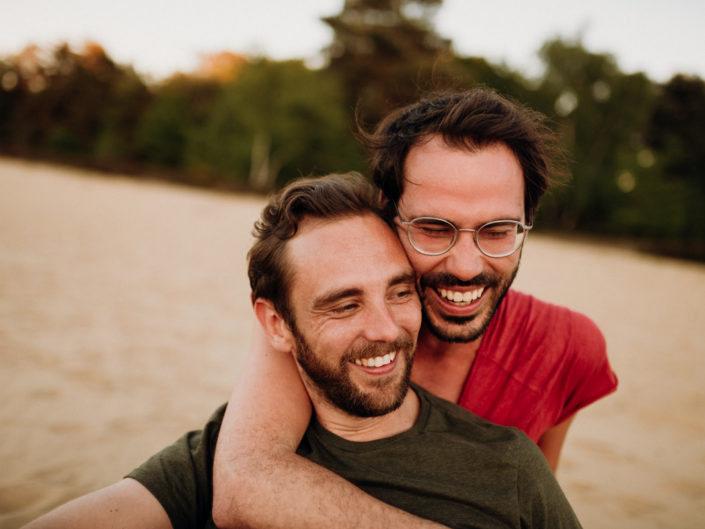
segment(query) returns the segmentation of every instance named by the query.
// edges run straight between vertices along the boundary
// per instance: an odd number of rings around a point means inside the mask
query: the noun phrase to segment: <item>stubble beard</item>
[[[397,409],[401,406],[408,391],[413,357],[415,349],[415,340],[406,333],[395,341],[387,344],[369,343],[361,347],[351,347],[344,354],[336,369],[326,365],[313,350],[299,330],[291,329],[296,341],[296,359],[305,373],[330,403],[351,415],[359,417],[374,417],[384,415]],[[373,388],[384,393],[385,398],[380,397],[378,392],[368,393],[353,382],[350,376],[351,360],[383,355],[394,351],[404,356],[406,363],[402,376],[391,380],[385,376],[371,383]]]
[[[513,282],[518,271],[519,263],[506,278],[495,274],[481,274],[469,281],[462,281],[454,276],[446,274],[439,274],[421,277],[422,311],[424,324],[435,337],[442,341],[452,343],[467,343],[477,340],[485,333],[493,317]],[[436,312],[429,308],[430,304],[425,293],[427,289],[433,289],[437,285],[452,286],[488,286],[494,289],[494,301],[481,312],[465,317],[448,315]]]

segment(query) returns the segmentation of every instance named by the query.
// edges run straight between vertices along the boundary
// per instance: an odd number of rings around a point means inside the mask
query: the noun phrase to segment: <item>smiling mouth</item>
[[[468,305],[481,297],[486,287],[481,287],[474,290],[462,291],[457,291],[440,288],[435,290],[441,298],[458,306],[463,306]]]
[[[396,357],[397,353],[396,351],[380,356],[371,357],[365,358],[357,358],[353,361],[356,365],[366,367],[382,367],[389,364],[393,362]]]

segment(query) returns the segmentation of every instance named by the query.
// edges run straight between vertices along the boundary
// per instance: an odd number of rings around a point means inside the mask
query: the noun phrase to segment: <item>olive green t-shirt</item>
[[[313,419],[297,453],[339,474],[378,499],[414,514],[452,527],[463,528],[576,528],[581,526],[538,447],[519,430],[490,423],[455,405],[432,395],[418,386],[412,385],[420,400],[420,414],[414,426],[401,434],[369,442],[351,442],[334,435]],[[225,408],[221,406],[202,430],[191,432],[151,458],[127,476],[140,481],[160,502],[167,512],[175,528],[214,527],[211,517],[212,489],[212,467],[216,441]]]

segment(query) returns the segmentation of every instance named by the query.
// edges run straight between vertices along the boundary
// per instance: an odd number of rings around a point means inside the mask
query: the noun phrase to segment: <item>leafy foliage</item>
[[[449,42],[435,33],[431,17],[442,0],[346,0],[340,15],[324,19],[334,31],[334,42],[327,48],[328,66],[314,71],[301,61],[250,59],[231,53],[217,54],[200,74],[179,75],[149,87],[129,66],[116,65],[98,44],[90,44],[78,54],[65,44],[48,53],[32,45],[15,56],[0,60],[0,150],[6,153],[55,159],[143,173],[154,170],[187,183],[264,191],[276,188],[301,175],[356,170],[364,171],[364,156],[353,136],[355,110],[365,123],[374,122],[391,108],[415,99],[425,90],[444,87],[465,88],[480,84],[489,86],[549,116],[568,155],[571,182],[545,196],[537,218],[539,229],[569,232],[575,231],[639,238],[656,250],[705,260],[705,84],[702,79],[678,75],[661,86],[640,73],[623,73],[611,55],[590,53],[579,41],[551,40],[540,50],[545,72],[534,80],[479,57],[456,57]]]
[[[420,88],[428,88],[431,84],[435,69],[443,69],[443,63],[450,57],[450,43],[436,34],[432,29],[431,20],[434,11],[440,4],[441,0],[346,0],[342,12],[338,15],[322,19],[334,30],[334,40],[327,50],[330,71],[334,73],[344,82],[346,100],[350,106],[358,106],[365,119],[376,120],[393,108],[416,99]]]

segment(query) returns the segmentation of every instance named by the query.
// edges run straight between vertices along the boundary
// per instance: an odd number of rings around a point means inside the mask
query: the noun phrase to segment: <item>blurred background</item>
[[[489,86],[549,116],[568,154],[571,184],[557,189],[542,204],[537,227],[546,231],[611,237],[654,251],[705,261],[705,69],[699,33],[705,21],[705,8],[696,0],[591,2],[583,6],[575,2],[535,1],[530,3],[433,0],[333,0],[237,2],[161,2],[154,0],[108,2],[29,0],[21,3],[3,1],[0,46],[0,154],[56,161],[231,190],[269,191],[300,175],[365,169],[365,157],[352,135],[355,109],[369,127],[393,107],[415,100],[424,91],[447,87]]]
[[[390,109],[437,88],[487,85],[547,115],[565,147],[570,179],[542,201],[537,230],[524,250],[516,288],[589,315],[605,333],[611,362],[621,381],[618,392],[582,410],[568,437],[557,477],[586,528],[649,529],[705,527],[705,348],[705,55],[702,51],[705,3],[699,0],[488,1],[470,0],[121,0],[0,0],[0,430],[0,529],[12,529],[65,501],[113,482],[187,430],[201,427],[208,414],[226,399],[246,360],[252,324],[245,265],[251,227],[264,202],[263,195],[300,175],[366,169],[366,157],[353,137],[355,110],[368,128]]]

